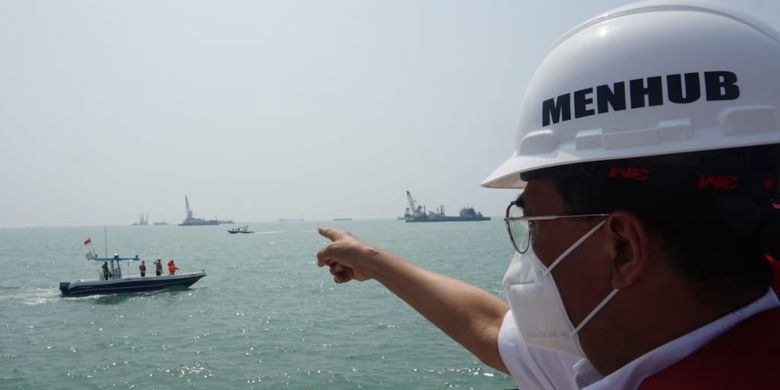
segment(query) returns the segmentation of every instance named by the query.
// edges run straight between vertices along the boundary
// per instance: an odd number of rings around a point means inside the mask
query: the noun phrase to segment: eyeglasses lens
[[[507,211],[507,224],[511,239],[515,247],[515,249],[521,253],[525,253],[529,247],[530,239],[529,226],[528,221],[513,219],[515,218],[524,217],[523,209],[513,203]]]

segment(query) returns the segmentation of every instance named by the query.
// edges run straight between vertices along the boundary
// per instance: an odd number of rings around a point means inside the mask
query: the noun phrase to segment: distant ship
[[[338,218],[333,218],[333,221],[351,221],[352,219],[353,218],[345,217],[336,217]]]
[[[473,207],[465,207],[461,209],[458,216],[447,216],[443,205],[439,206],[435,211],[426,211],[424,206],[418,204],[407,189],[406,194],[409,206],[405,211],[404,216],[397,219],[402,219],[406,222],[439,222],[462,221],[486,221],[492,219],[489,217],[485,217],[481,212],[477,212]]]
[[[250,234],[255,232],[248,229],[248,225],[245,225],[245,226],[228,229],[227,232],[231,234],[241,233],[244,234]]]
[[[186,216],[182,223],[179,224],[179,226],[202,226],[209,225],[230,224],[234,222],[231,220],[222,220],[214,219],[208,220],[201,218],[194,217],[194,214],[190,207],[187,195],[185,196]]]
[[[156,226],[167,226],[168,224],[168,223],[164,221],[159,221],[161,222],[153,222],[153,225]]]
[[[149,224],[148,219],[148,214],[144,215],[142,212],[140,215],[139,213],[139,218],[138,222],[132,223],[133,226],[146,226]]]

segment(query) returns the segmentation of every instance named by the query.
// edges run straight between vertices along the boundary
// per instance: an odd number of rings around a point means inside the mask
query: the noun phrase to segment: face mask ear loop
[[[591,311],[573,331],[572,335],[576,335],[582,327],[583,327],[606,305],[614,296],[620,289],[614,289]]]
[[[545,271],[546,274],[548,274],[567,256],[573,251],[583,242],[596,232],[600,227],[606,223],[606,219],[597,224],[584,235],[573,244],[556,259]]]

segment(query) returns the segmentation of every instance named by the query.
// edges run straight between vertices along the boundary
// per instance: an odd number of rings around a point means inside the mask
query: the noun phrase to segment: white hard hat
[[[718,3],[694,1],[648,1],[615,9],[581,24],[560,39],[540,65],[530,82],[523,101],[515,153],[482,182],[484,187],[503,188],[524,188],[520,174],[543,168],[590,162],[780,143],[780,35],[776,30],[748,15]]]

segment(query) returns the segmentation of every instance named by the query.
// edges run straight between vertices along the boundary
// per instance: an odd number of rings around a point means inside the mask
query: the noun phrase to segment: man
[[[177,270],[179,270],[179,269],[176,265],[173,259],[171,259],[167,265],[168,265],[169,275],[174,275]]]
[[[318,253],[318,266],[329,266],[336,282],[376,279],[487,364],[512,375],[520,388],[565,389],[776,388],[774,357],[780,355],[780,302],[770,288],[772,270],[764,255],[779,256],[780,212],[773,205],[780,197],[780,34],[758,21],[714,2],[644,2],[610,11],[583,24],[561,38],[538,69],[530,83],[523,103],[517,151],[482,183],[485,187],[524,188],[522,194],[507,207],[506,223],[516,253],[503,281],[509,303],[470,285],[424,270],[394,255],[369,246],[347,233],[321,227],[320,234],[334,241]]]
[[[157,259],[155,262],[155,270],[156,276],[161,276],[163,269],[163,267],[161,263],[161,259]]]
[[[146,270],[145,261],[142,260],[141,264],[139,266],[140,275],[141,277],[145,277]]]
[[[111,272],[109,271],[108,266],[106,261],[105,260],[101,266],[103,278],[104,280],[108,280],[111,276]]]

